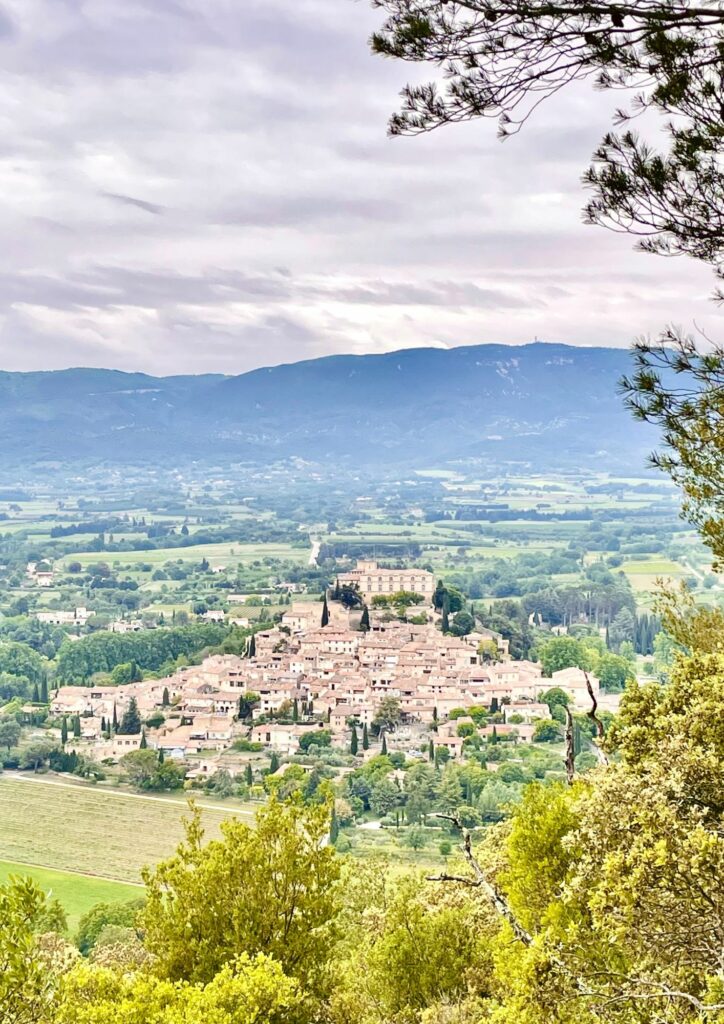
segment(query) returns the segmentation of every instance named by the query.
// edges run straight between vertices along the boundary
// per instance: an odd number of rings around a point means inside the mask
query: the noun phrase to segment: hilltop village
[[[367,759],[384,750],[426,757],[431,744],[448,758],[461,758],[466,736],[460,719],[473,709],[484,709],[495,716],[495,723],[478,725],[481,738],[495,736],[529,744],[534,739],[537,723],[551,718],[550,709],[539,697],[554,686],[564,692],[578,711],[591,707],[585,673],[569,667],[544,678],[540,664],[510,659],[507,642],[493,631],[473,632],[461,638],[441,632],[441,613],[432,606],[434,577],[423,570],[383,570],[370,561],[337,580],[336,588],[353,588],[364,601],[363,611],[337,600],[292,603],[275,628],[254,633],[245,656],[214,655],[165,677],[112,686],[61,686],[51,698],[51,714],[59,719],[70,716],[79,720],[78,733],[66,747],[97,761],[116,760],[139,748],[152,749],[187,766],[187,778],[212,775],[221,767],[232,772],[243,768],[243,757],[235,764],[232,749],[264,749],[286,757],[307,749],[318,733],[334,746],[349,751],[353,733],[361,729],[369,742],[358,754]],[[413,623],[392,617],[379,597],[402,592],[417,594]],[[599,680],[589,674],[588,681],[603,707],[613,709],[617,696],[600,693]],[[129,733],[116,728],[132,707],[139,728]],[[382,706],[395,708],[395,719],[379,728],[379,714]]]

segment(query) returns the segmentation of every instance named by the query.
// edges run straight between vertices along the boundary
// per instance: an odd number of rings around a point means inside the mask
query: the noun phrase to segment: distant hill
[[[447,350],[423,348],[378,355],[336,356],[257,370],[233,378],[219,375],[156,377],[110,370],[80,369],[31,373],[0,373],[0,466],[30,466],[44,461],[184,464],[197,459],[268,462],[293,457],[351,467],[358,465],[386,469],[470,460],[486,463],[525,462],[539,468],[584,466],[605,469],[640,468],[656,437],[646,426],[634,423],[617,393],[617,381],[630,367],[630,354],[619,349],[573,347],[538,343],[519,347],[484,345]]]

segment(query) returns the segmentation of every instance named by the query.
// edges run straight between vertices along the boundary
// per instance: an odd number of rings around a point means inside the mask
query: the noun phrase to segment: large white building
[[[391,569],[379,567],[376,561],[358,561],[356,569],[340,575],[339,580],[341,585],[355,586],[367,601],[376,595],[386,595],[402,591],[414,592],[421,595],[430,601],[435,588],[435,579],[432,573],[425,570],[412,568],[402,569]]]

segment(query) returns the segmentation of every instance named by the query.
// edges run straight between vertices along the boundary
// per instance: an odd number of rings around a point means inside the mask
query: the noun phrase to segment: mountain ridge
[[[264,464],[291,457],[350,465],[389,467],[470,459],[572,466],[596,452],[604,467],[619,468],[631,461],[640,465],[655,439],[651,429],[633,422],[617,391],[617,383],[630,366],[629,352],[604,346],[587,348],[536,342],[520,346],[488,344],[447,349],[422,347],[378,354],[329,356],[259,368],[237,376],[217,374],[155,376],[143,373],[78,367],[54,371],[0,372],[0,465],[28,465],[50,459],[67,463],[101,460],[179,464],[213,455],[216,461],[249,461]]]

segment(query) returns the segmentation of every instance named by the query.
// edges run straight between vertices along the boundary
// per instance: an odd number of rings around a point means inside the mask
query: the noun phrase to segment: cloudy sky
[[[258,366],[341,352],[376,352],[411,346],[542,340],[622,346],[668,322],[714,326],[713,281],[704,267],[632,253],[630,239],[582,226],[580,174],[608,122],[609,99],[582,89],[550,104],[522,135],[501,145],[491,122],[464,126],[418,139],[388,140],[385,125],[403,83],[416,70],[371,56],[366,40],[380,18],[365,0],[0,0],[0,370],[46,369],[80,365],[174,373],[210,371],[237,373]]]

